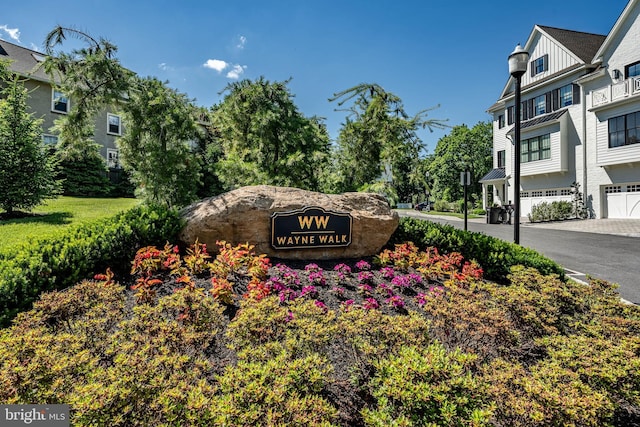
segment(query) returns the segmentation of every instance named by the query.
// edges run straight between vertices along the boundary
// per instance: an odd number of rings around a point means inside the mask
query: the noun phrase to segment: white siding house
[[[640,0],[630,0],[609,35],[600,35],[535,25],[524,47],[530,54],[529,68],[522,78],[521,157],[521,214],[526,217],[533,206],[545,201],[571,200],[571,187],[574,182],[579,184],[591,216],[598,218],[640,218]],[[485,205],[491,200],[500,204],[508,204],[514,197],[512,170],[514,162],[513,125],[514,79],[510,77],[499,99],[488,111],[494,118],[494,170],[481,180],[485,193]]]

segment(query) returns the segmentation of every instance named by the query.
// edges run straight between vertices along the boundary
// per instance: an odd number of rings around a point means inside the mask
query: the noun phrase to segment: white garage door
[[[606,204],[606,218],[636,218],[640,219],[640,184],[627,184],[625,185],[605,186]]]

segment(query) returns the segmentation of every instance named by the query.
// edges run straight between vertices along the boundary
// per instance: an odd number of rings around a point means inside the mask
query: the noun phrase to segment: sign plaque
[[[292,249],[338,247],[345,247],[351,244],[352,216],[348,213],[340,213],[326,210],[320,207],[307,207],[302,209],[288,212],[276,212],[271,215],[271,244],[274,249]]]

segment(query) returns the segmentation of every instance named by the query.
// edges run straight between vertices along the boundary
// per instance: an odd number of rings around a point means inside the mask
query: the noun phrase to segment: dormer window
[[[67,97],[63,93],[58,91],[54,89],[52,93],[52,111],[65,114],[69,112],[69,101]]]
[[[530,63],[531,77],[535,76],[548,70],[548,55],[544,55],[544,56],[538,58],[534,60]]]

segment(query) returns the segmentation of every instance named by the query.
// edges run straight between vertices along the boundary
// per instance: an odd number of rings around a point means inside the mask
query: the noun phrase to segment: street
[[[620,297],[630,302],[640,305],[640,264],[639,260],[640,239],[635,237],[541,228],[527,224],[520,224],[520,245],[533,249],[561,264],[571,276],[584,281],[586,275],[619,284]],[[487,224],[482,220],[468,220],[468,231],[478,232],[512,242],[514,225],[500,224]],[[397,211],[402,216],[408,216],[454,226],[460,229],[464,228],[463,219],[433,216],[414,211]]]

